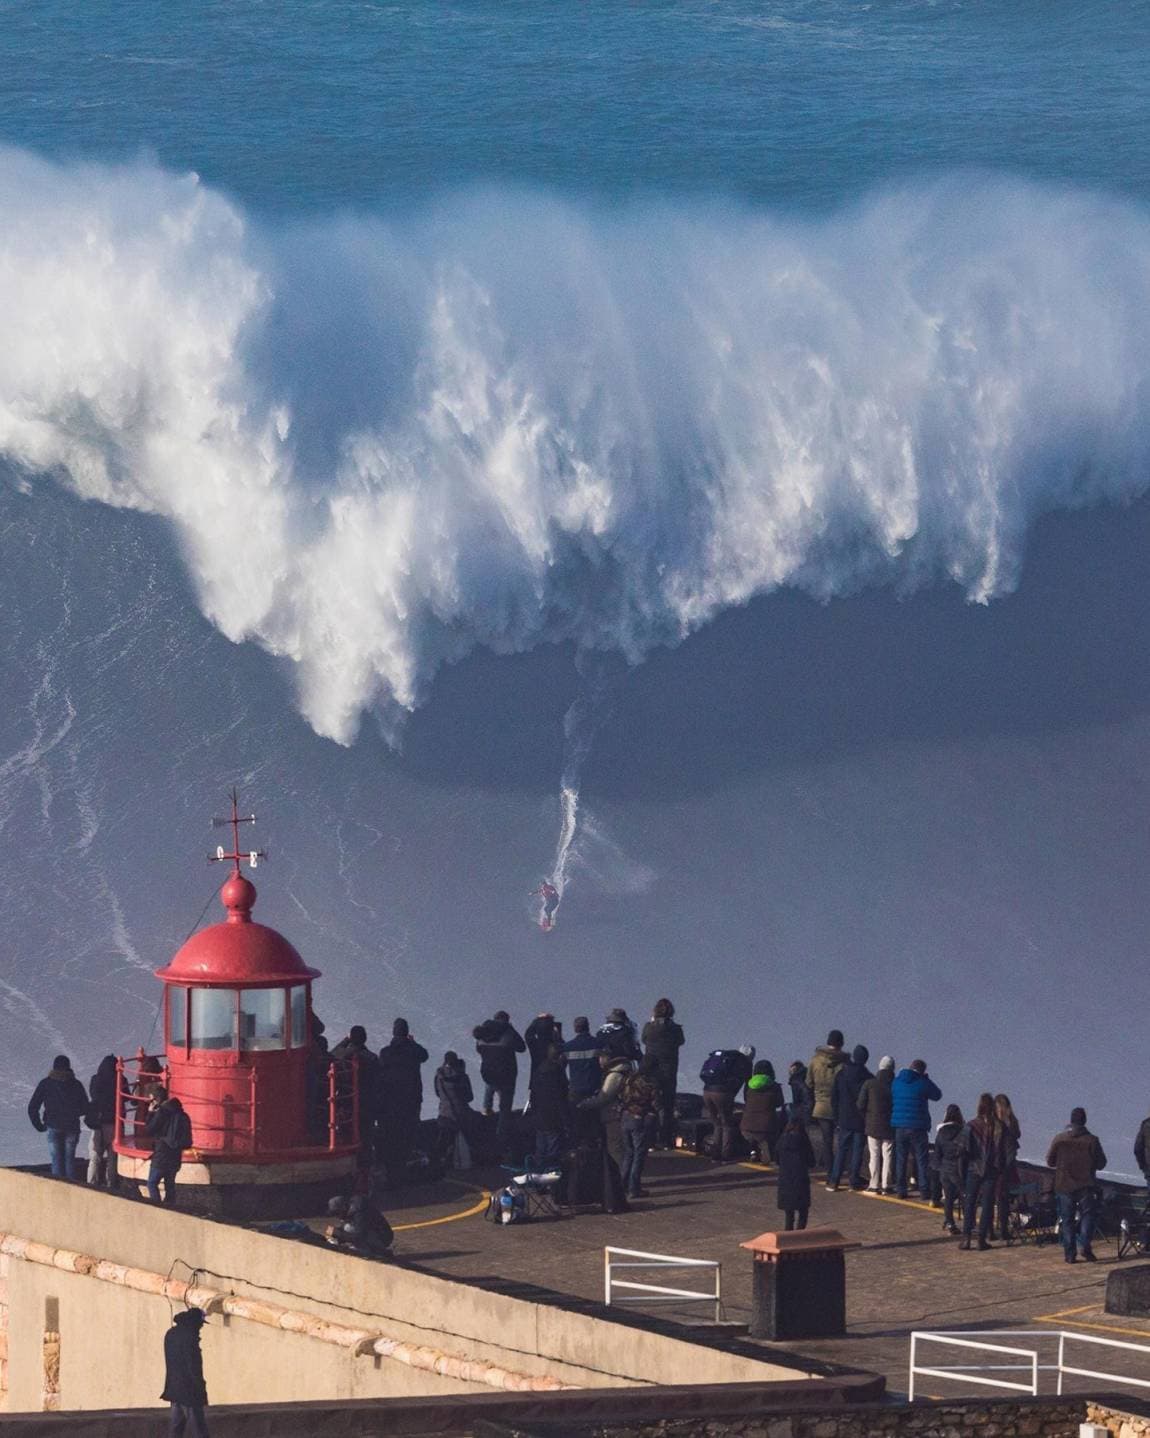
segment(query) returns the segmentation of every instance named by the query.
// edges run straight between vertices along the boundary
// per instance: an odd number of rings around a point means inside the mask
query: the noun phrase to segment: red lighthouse
[[[163,983],[164,1054],[120,1061],[122,1102],[115,1143],[121,1178],[146,1178],[152,1148],[143,1131],[147,1102],[158,1087],[180,1100],[191,1121],[194,1141],[177,1178],[189,1208],[238,1216],[300,1216],[347,1184],[359,1142],[355,1069],[333,1067],[316,1039],[311,990],[321,971],[308,966],[285,936],[251,918],[257,889],[241,870],[244,862],[255,868],[262,853],[239,849],[240,824],[255,822],[255,816],[240,816],[234,792],[230,824],[234,842],[230,854],[219,848],[212,860],[232,863],[232,871],[219,892],[227,918],[195,934],[156,975]]]

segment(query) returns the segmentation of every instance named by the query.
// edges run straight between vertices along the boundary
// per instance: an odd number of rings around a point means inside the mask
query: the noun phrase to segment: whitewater
[[[723,610],[787,585],[824,599],[882,583],[905,591],[942,580],[982,603],[1016,586],[1030,526],[1044,512],[1136,497],[1147,488],[1150,266],[1150,213],[1138,203],[1078,188],[972,173],[887,186],[817,219],[729,202],[591,203],[509,188],[469,189],[388,220],[354,215],[269,224],[198,179],[145,161],[118,165],[55,163],[9,148],[0,157],[0,455],[32,485],[57,481],[84,499],[159,516],[173,526],[203,612],[226,635],[291,661],[300,710],[317,733],[347,745],[370,713],[393,741],[441,667],[479,645],[503,654],[561,641],[638,662],[655,646],[674,644]]]

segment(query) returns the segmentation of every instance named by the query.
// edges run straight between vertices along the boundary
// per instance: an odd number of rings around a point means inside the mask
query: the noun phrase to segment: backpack
[[[487,1208],[485,1216],[492,1222],[505,1225],[524,1221],[526,1217],[526,1200],[522,1190],[517,1184],[509,1184],[492,1195]]]
[[[705,1088],[722,1088],[741,1080],[740,1062],[743,1056],[735,1050],[717,1050],[711,1052],[706,1059],[700,1072],[700,1079]]]

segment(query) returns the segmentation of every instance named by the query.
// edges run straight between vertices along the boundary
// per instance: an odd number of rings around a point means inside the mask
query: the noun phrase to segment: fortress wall
[[[479,1289],[443,1278],[375,1262],[12,1170],[0,1170],[0,1229],[14,1236],[185,1281],[193,1276],[202,1285],[502,1367],[523,1380],[546,1377],[579,1387],[790,1381],[806,1376],[801,1371],[628,1324]],[[9,1332],[8,1411],[37,1411],[49,1403],[64,1409],[156,1405],[162,1384],[162,1337],[173,1311],[169,1298],[11,1255],[6,1264]],[[491,1384],[465,1381],[239,1318],[215,1315],[202,1334],[210,1396],[215,1403],[491,1392]],[[45,1354],[53,1366],[51,1321],[59,1323],[59,1380],[45,1397]]]

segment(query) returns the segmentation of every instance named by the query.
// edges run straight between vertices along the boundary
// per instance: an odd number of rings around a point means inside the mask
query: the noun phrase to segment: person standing
[[[996,1227],[992,1228],[991,1239],[997,1236],[1005,1242],[1011,1241],[1009,1228],[1011,1195],[1018,1188],[1019,1180],[1017,1161],[1021,1135],[1020,1125],[1008,1096],[1002,1092],[995,1096],[996,1113],[1003,1126],[1006,1151],[1004,1170],[997,1180],[996,1191]]]
[[[598,1058],[603,1051],[602,1041],[590,1032],[590,1023],[587,1016],[579,1016],[574,1019],[574,1034],[562,1047],[566,1059],[570,1099],[576,1104],[593,1095],[599,1089],[602,1073]]]
[[[81,1121],[89,1111],[89,1097],[74,1073],[68,1056],[61,1054],[54,1058],[51,1071],[37,1086],[27,1107],[28,1116],[34,1128],[47,1136],[53,1178],[72,1180],[75,1154],[80,1135]]]
[[[843,1048],[843,1034],[835,1028],[828,1033],[826,1044],[818,1047],[807,1068],[807,1083],[813,1095],[812,1115],[820,1134],[821,1162],[828,1175],[833,1167],[835,1130],[833,1089],[836,1072],[848,1060]]]
[[[651,1019],[644,1025],[641,1037],[650,1080],[655,1084],[657,1092],[658,1114],[656,1142],[663,1148],[673,1148],[675,1135],[675,1105],[678,1082],[679,1053],[685,1041],[684,1030],[674,1019],[674,1004],[667,998],[661,998],[654,1006]]]
[[[202,1309],[193,1307],[176,1314],[164,1340],[165,1382],[161,1400],[171,1403],[169,1438],[180,1438],[190,1429],[195,1438],[208,1438],[209,1433],[205,1411],[208,1401],[203,1372],[200,1332],[208,1317]]]
[[[369,1164],[377,1156],[379,1148],[379,1065],[377,1057],[369,1045],[365,1028],[355,1024],[350,1029],[347,1037],[338,1043],[331,1054],[331,1061],[345,1080],[347,1093],[351,1092],[350,1072],[354,1068],[360,1131],[360,1140],[365,1163]]]
[[[183,1152],[192,1145],[193,1137],[190,1121],[179,1099],[173,1096],[162,1100],[157,1097],[152,1098],[152,1111],[146,1125],[146,1132],[154,1144],[146,1185],[150,1200],[155,1204],[161,1204],[161,1183],[163,1186],[163,1203],[174,1207],[177,1175],[182,1163]]]
[[[534,1067],[530,1081],[530,1115],[535,1127],[534,1159],[537,1170],[559,1161],[571,1119],[568,1080],[560,1042],[552,1042]]]
[[[89,1084],[90,1103],[86,1121],[92,1132],[87,1177],[88,1186],[105,1187],[114,1193],[118,1187],[117,1160],[114,1145],[118,1092],[117,1061],[115,1055],[109,1054],[102,1059]]]
[[[753,1071],[744,1091],[744,1104],[740,1125],[743,1137],[760,1160],[766,1158],[775,1163],[778,1139],[784,1126],[785,1101],[782,1089],[776,1080],[773,1066],[767,1059],[755,1062]]]
[[[703,1086],[704,1115],[711,1120],[713,1128],[712,1149],[713,1155],[718,1162],[729,1162],[733,1157],[737,1124],[734,1105],[737,1096],[752,1074],[755,1051],[753,1045],[744,1045],[737,1049],[717,1050],[712,1052],[705,1061],[700,1073]]]
[[[1107,1159],[1099,1140],[1086,1128],[1086,1110],[1077,1106],[1071,1113],[1069,1126],[1052,1141],[1046,1159],[1047,1165],[1054,1169],[1054,1193],[1059,1214],[1065,1258],[1068,1263],[1075,1262],[1079,1252],[1086,1262],[1096,1262],[1091,1243],[1095,1219],[1095,1184],[1098,1171],[1106,1167]]]
[[[894,1059],[883,1055],[876,1075],[865,1082],[859,1095],[858,1106],[863,1119],[868,1149],[870,1178],[868,1190],[872,1193],[892,1194],[894,1190],[894,1135],[891,1119],[893,1097]]]
[[[471,1131],[473,1092],[471,1081],[464,1063],[455,1051],[445,1051],[443,1063],[434,1073],[433,1086],[438,1103],[437,1124],[440,1157],[446,1167],[470,1167],[469,1143]],[[468,1160],[457,1164],[457,1156]]]
[[[863,1186],[861,1177],[865,1140],[865,1121],[858,1105],[863,1086],[874,1077],[866,1066],[870,1051],[863,1045],[856,1045],[849,1061],[838,1068],[833,1080],[832,1097],[837,1134],[837,1146],[833,1164],[826,1186],[828,1191],[836,1192],[848,1164],[850,1185],[855,1191]]]
[[[537,1068],[544,1060],[553,1044],[562,1044],[562,1037],[555,1019],[551,1013],[545,1012],[540,1014],[529,1024],[524,1033],[524,1039],[530,1062],[530,1075],[533,1076]]]
[[[813,1096],[808,1082],[807,1067],[803,1062],[795,1060],[789,1065],[787,1082],[790,1093],[789,1111],[791,1116],[795,1117],[803,1124],[804,1128],[809,1128],[812,1116]]]
[[[1150,1187],[1150,1117],[1146,1117],[1141,1124],[1136,1138],[1133,1152],[1137,1164],[1147,1182]]]
[[[623,1144],[623,1161],[621,1167],[621,1177],[627,1199],[636,1199],[648,1196],[642,1186],[642,1178],[647,1155],[657,1126],[659,1107],[659,1092],[652,1074],[653,1065],[645,1058],[639,1071],[626,1077],[622,1086],[620,1100],[620,1119]]]
[[[996,1112],[992,1094],[985,1093],[980,1096],[975,1118],[965,1127],[961,1143],[966,1165],[963,1214],[963,1235],[960,1248],[965,1251],[971,1250],[976,1214],[978,1221],[978,1251],[986,1251],[991,1246],[988,1240],[993,1214],[997,1182],[1004,1169],[1007,1152],[1003,1125]]]
[[[421,1067],[429,1059],[428,1051],[412,1037],[406,1019],[397,1017],[393,1024],[393,1038],[380,1050],[378,1072],[378,1106],[382,1155],[390,1183],[402,1183],[406,1180],[408,1162],[415,1144],[421,1115],[423,1093]]]
[[[811,1195],[810,1172],[815,1163],[815,1156],[805,1124],[793,1111],[778,1142],[778,1164],[777,1205],[784,1213],[786,1231],[806,1229]]]
[[[501,1137],[505,1134],[513,1109],[518,1070],[516,1055],[526,1051],[525,1039],[512,1027],[507,1011],[500,1010],[473,1030],[477,1051],[480,1057],[480,1075],[485,1085],[483,1112],[488,1118],[495,1112],[494,1105],[498,1098],[498,1132]]]
[[[965,1124],[961,1110],[957,1104],[949,1104],[943,1121],[938,1127],[935,1140],[944,1213],[943,1231],[957,1236],[958,1230],[955,1220],[955,1203],[964,1193],[966,1173]]]
[[[909,1162],[913,1153],[919,1196],[926,1199],[929,1192],[929,1134],[931,1126],[929,1103],[941,1099],[941,1091],[928,1076],[925,1060],[915,1059],[908,1068],[901,1070],[894,1079],[892,1087],[892,1124],[895,1140],[896,1191],[899,1198],[906,1199],[908,1195]]]
[[[598,1091],[580,1103],[580,1110],[598,1119],[603,1171],[602,1198],[604,1210],[609,1213],[624,1213],[629,1207],[622,1187],[621,1166],[625,1158],[622,1135],[620,1101],[624,1083],[633,1070],[632,1061],[624,1055],[605,1051],[599,1059],[603,1073],[602,1082]]]

